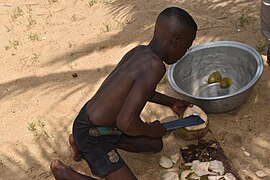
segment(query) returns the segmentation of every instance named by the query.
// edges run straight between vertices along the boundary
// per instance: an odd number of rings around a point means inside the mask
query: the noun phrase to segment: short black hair
[[[159,17],[164,16],[168,18],[176,18],[176,19],[180,24],[185,25],[189,27],[190,27],[196,31],[197,31],[197,25],[196,23],[190,14],[186,11],[178,7],[171,7],[164,9],[159,15]]]

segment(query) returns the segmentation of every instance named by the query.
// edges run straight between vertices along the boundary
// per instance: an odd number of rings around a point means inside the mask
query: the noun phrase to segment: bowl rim
[[[250,88],[255,85],[261,76],[263,71],[264,66],[263,64],[263,60],[260,54],[252,47],[246,44],[238,42],[232,41],[214,41],[212,42],[208,42],[196,45],[191,47],[182,58],[175,63],[171,65],[168,65],[168,80],[173,89],[179,93],[194,99],[199,100],[216,100],[228,98],[242,93],[246,90]],[[237,91],[234,93],[226,95],[214,97],[206,97],[194,96],[184,91],[176,85],[176,84],[173,78],[173,73],[176,66],[180,61],[180,60],[186,56],[190,53],[203,49],[211,47],[217,47],[222,45],[223,46],[236,47],[247,51],[256,59],[257,65],[258,67],[254,76],[252,80],[245,86],[241,88]]]

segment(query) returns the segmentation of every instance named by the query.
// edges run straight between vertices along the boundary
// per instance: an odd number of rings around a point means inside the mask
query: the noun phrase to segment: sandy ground
[[[1,69],[0,78],[0,179],[53,179],[49,166],[51,159],[58,158],[80,172],[90,174],[86,162],[77,163],[71,160],[70,156],[71,152],[67,140],[70,133],[73,120],[82,106],[95,92],[108,73],[113,69],[121,57],[130,49],[139,44],[147,44],[152,37],[155,18],[161,10],[169,6],[178,6],[188,10],[200,26],[194,44],[220,40],[231,40],[245,43],[259,50],[263,49],[264,39],[260,33],[259,0],[185,0],[181,1],[171,0],[151,0],[145,1],[133,0],[0,0],[0,65]],[[263,169],[268,175],[265,179],[270,179],[270,137],[269,133],[270,69],[265,63],[265,69],[250,98],[239,108],[231,112],[222,114],[209,114],[210,127],[243,179],[257,179],[255,172]],[[158,179],[163,170],[158,164],[159,156],[177,152],[182,145],[170,136],[164,140],[165,145],[163,151],[157,154],[134,154],[121,152],[127,163],[139,179],[145,180],[152,179]],[[172,111],[167,108],[148,103],[142,114],[142,118],[146,121],[150,121],[174,115]],[[169,95],[180,98],[180,96],[172,90],[165,77],[158,86],[158,90]],[[73,72],[78,74],[77,78],[72,77]],[[260,52],[265,61],[264,50]]]

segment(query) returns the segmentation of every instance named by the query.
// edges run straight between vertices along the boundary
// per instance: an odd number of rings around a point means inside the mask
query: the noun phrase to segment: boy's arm
[[[149,99],[149,102],[155,103],[169,107],[177,114],[179,115],[182,114],[182,113],[187,106],[192,106],[192,103],[182,100],[181,100],[171,97],[168,96],[155,91],[154,95]]]

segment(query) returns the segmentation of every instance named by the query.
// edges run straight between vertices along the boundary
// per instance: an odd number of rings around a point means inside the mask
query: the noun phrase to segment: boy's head
[[[154,35],[153,40],[157,42],[160,48],[165,48],[161,51],[164,51],[164,60],[167,64],[171,64],[177,62],[186,52],[190,47],[192,43],[195,38],[197,29],[197,25],[193,18],[184,10],[180,8],[176,7],[170,7],[162,11],[157,18],[156,22]]]

